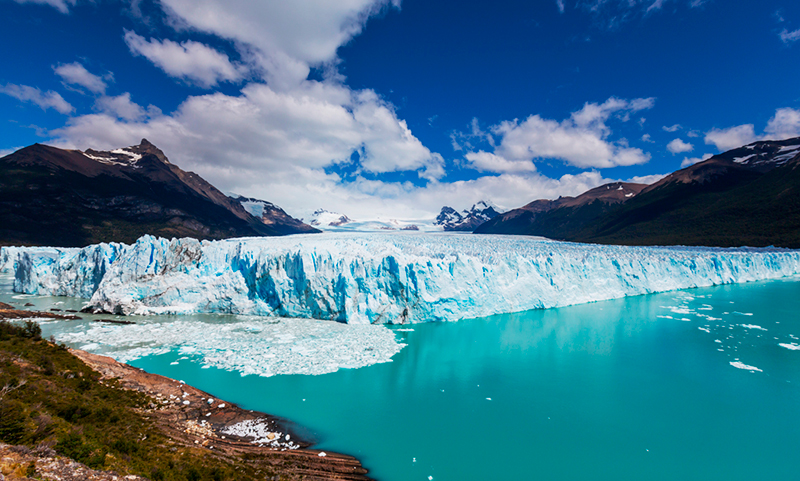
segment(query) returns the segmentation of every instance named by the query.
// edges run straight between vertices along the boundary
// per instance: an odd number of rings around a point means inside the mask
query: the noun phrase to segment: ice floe
[[[127,362],[147,356],[163,354],[176,351],[184,358],[195,359],[204,365],[239,372],[244,375],[270,376],[280,374],[324,374],[343,368],[357,368],[388,361],[406,345],[397,341],[394,332],[381,325],[349,325],[326,321],[299,319],[273,319],[227,316],[224,321],[212,322],[179,319],[168,322],[141,321],[130,325],[91,324],[87,326],[78,326],[56,335],[57,341],[80,346],[85,350],[110,356],[121,362]]]
[[[740,361],[731,361],[730,365],[739,369],[746,370],[748,370],[752,372],[762,372],[762,370],[754,366],[752,366],[745,364]]]

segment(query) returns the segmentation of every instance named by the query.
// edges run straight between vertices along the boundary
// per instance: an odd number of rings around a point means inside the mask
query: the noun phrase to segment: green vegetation
[[[46,447],[95,469],[112,470],[122,474],[137,474],[156,481],[185,480],[235,480],[270,479],[273,474],[270,470],[242,458],[224,459],[202,448],[189,448],[175,444],[164,435],[153,420],[147,417],[145,410],[153,408],[152,400],[144,394],[121,389],[113,382],[100,383],[99,375],[70,353],[66,348],[41,339],[41,330],[35,322],[29,321],[20,325],[0,320],[0,441],[11,444],[21,444],[30,447]]]

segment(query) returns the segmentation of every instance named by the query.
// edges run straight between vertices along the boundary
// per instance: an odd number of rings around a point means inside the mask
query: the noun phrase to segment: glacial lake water
[[[391,327],[406,346],[390,362],[321,375],[283,375],[266,378],[202,366],[199,361],[175,351],[130,362],[137,367],[186,382],[244,407],[285,417],[302,426],[319,441],[316,447],[358,456],[374,478],[382,481],[532,479],[557,480],[709,480],[797,479],[800,446],[800,279],[781,280],[695,289],[456,322]],[[0,302],[29,300],[39,309],[80,307],[82,300],[67,298],[21,298],[10,295],[5,277]],[[44,323],[44,335],[59,335],[65,323]]]

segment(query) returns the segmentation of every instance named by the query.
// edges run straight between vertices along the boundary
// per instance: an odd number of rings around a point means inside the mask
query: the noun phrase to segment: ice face
[[[91,297],[90,305],[108,312],[145,314],[213,312],[321,319],[358,324],[448,321],[542,308],[548,308],[663,291],[776,278],[800,274],[800,251],[777,249],[602,246],[559,242],[527,237],[436,234],[404,234],[330,233],[269,238],[246,238],[212,242],[183,239],[140,238],[133,246],[101,244],[80,249],[22,249],[18,255],[15,288],[18,292]]]

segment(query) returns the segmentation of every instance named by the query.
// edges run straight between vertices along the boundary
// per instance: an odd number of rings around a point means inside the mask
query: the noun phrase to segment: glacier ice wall
[[[145,314],[211,312],[325,319],[351,323],[397,323],[454,320],[541,308],[555,307],[662,291],[784,277],[800,274],[800,252],[782,249],[602,246],[559,242],[527,237],[432,234],[388,234],[328,233],[323,235],[233,239],[213,242],[190,239],[165,239],[143,236],[133,246],[100,244],[82,249],[24,250],[18,256],[15,285],[17,292],[89,297],[93,309],[125,314]]]

